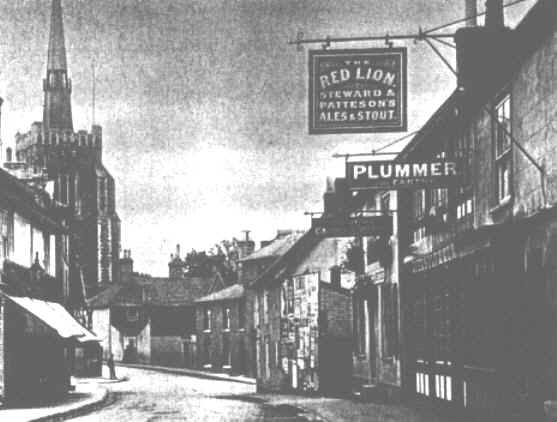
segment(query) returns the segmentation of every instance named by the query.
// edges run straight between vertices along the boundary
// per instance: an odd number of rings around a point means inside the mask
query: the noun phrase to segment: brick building
[[[196,354],[192,355],[194,366],[199,369],[207,369],[220,372],[227,372],[235,374],[248,374],[248,359],[249,338],[246,334],[247,330],[245,287],[241,284],[234,284],[196,300],[196,331],[197,343]]]
[[[245,286],[249,286],[254,282],[278,259],[302,236],[303,232],[293,232],[289,230],[279,230],[276,236],[273,240],[261,242],[261,247],[257,250],[240,259],[239,266],[239,282]],[[248,317],[248,328],[247,333],[249,346],[246,351],[247,353],[246,358],[248,362],[247,375],[255,378],[257,373],[257,361],[256,357],[257,349],[257,332],[254,320],[255,290],[247,288],[244,293],[246,300],[246,310]]]
[[[46,171],[48,179],[54,181],[54,200],[69,206],[74,217],[69,221],[70,227],[71,261],[69,277],[77,284],[84,284],[84,292],[78,291],[78,297],[72,298],[76,309],[83,305],[83,295],[91,296],[97,293],[101,284],[116,281],[119,275],[118,264],[120,248],[120,221],[116,212],[114,179],[102,163],[102,127],[93,124],[91,131],[74,131],[71,106],[72,85],[68,73],[63,26],[61,0],[53,0],[52,4],[46,76],[43,82],[44,99],[43,120],[32,124],[29,132],[16,135],[16,161],[25,163],[31,168]]]
[[[557,398],[555,332],[553,321],[555,310],[555,212],[556,198],[555,133],[557,94],[555,67],[557,12],[554,0],[538,0],[514,30],[505,27],[501,1],[488,1],[486,26],[460,29],[456,32],[458,75],[458,88],[434,114],[396,159],[403,161],[424,161],[446,158],[457,161],[464,178],[458,186],[417,190],[401,197],[398,208],[405,227],[398,236],[405,263],[401,284],[404,335],[402,382],[407,393],[436,404],[477,415],[485,420],[542,420],[543,401]]]

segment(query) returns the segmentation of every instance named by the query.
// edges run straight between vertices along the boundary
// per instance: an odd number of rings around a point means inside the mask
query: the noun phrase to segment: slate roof
[[[264,258],[269,258],[282,256],[287,251],[303,236],[304,232],[300,231],[297,231],[283,237],[280,237],[274,240],[268,245],[264,247],[241,259],[241,261],[247,261],[259,259]]]
[[[89,306],[94,309],[102,309],[111,306],[183,306],[192,305],[196,299],[208,294],[215,282],[215,277],[187,277],[176,279],[149,277],[145,275],[133,274],[128,283],[120,283],[111,285],[97,295],[87,301]]]
[[[238,299],[243,298],[245,290],[243,284],[235,284],[219,291],[214,292],[195,301],[197,303],[202,303],[213,302]]]

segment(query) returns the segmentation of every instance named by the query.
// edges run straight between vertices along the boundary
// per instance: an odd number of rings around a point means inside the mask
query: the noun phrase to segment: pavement
[[[251,385],[256,385],[256,379],[240,375],[230,375],[226,373],[222,373],[203,371],[196,370],[185,368],[178,368],[161,366],[151,365],[136,364],[118,363],[118,366],[161,372],[173,374],[190,376],[194,377],[224,381],[236,382]]]
[[[106,368],[103,368],[103,377],[95,378],[78,378],[72,377],[71,383],[76,388],[61,400],[42,405],[35,405],[31,407],[11,406],[4,407],[0,406],[0,421],[19,422],[37,422],[56,421],[68,419],[76,416],[95,411],[105,405],[109,398],[109,385],[128,381],[128,378],[124,376],[117,379],[110,379]]]

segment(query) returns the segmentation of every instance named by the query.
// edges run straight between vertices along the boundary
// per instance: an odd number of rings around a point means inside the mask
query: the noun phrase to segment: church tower
[[[53,0],[51,14],[46,77],[43,81],[44,100],[43,123],[44,130],[56,129],[62,131],[69,131],[73,132],[73,127],[71,105],[71,81],[68,77],[67,63],[65,45],[61,0]]]
[[[70,283],[75,289],[70,288],[70,298],[76,303],[94,295],[104,286],[119,280],[120,222],[116,209],[116,192],[114,179],[102,161],[102,127],[94,124],[90,131],[84,130],[75,131],[73,126],[71,102],[72,86],[68,73],[61,0],[52,0],[47,57],[46,76],[43,82],[44,101],[43,106],[43,121],[32,123],[29,132],[16,134],[16,161],[37,170],[53,183],[53,199],[67,207],[71,234],[70,239]]]

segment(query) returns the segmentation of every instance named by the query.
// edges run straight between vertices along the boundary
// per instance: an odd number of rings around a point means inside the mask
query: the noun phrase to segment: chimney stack
[[[487,29],[494,30],[499,30],[505,28],[504,19],[503,0],[486,0],[486,12],[485,25]]]
[[[176,247],[176,258],[180,258],[180,244],[177,244]]]
[[[477,26],[477,20],[478,22],[477,16],[478,12],[477,7],[477,0],[465,0],[465,17],[470,19],[466,21],[466,26],[469,27],[473,27]]]

